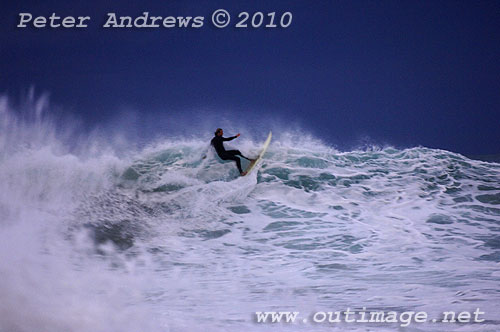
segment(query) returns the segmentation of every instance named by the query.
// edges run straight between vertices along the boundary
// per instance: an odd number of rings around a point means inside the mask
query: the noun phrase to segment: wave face
[[[4,97],[0,102],[1,123],[0,144],[0,299],[0,331],[250,331],[303,330],[307,324],[257,324],[253,313],[257,311],[300,311],[303,318],[313,312],[353,309],[409,311],[427,311],[431,316],[442,311],[483,310],[487,319],[479,328],[498,330],[500,263],[500,164],[475,161],[451,152],[421,147],[401,150],[391,148],[339,152],[314,139],[292,134],[277,135],[257,172],[238,178],[234,162],[224,163],[215,157],[204,140],[165,140],[124,156],[114,151],[113,144],[87,140],[76,150],[56,133],[58,126],[38,115],[26,120],[14,114]],[[394,330],[398,325],[354,325],[316,324],[314,330]],[[228,143],[251,157],[263,142],[242,139]],[[439,331],[444,326],[420,324],[410,326],[416,331]],[[478,330],[478,325],[446,324],[446,330]],[[31,109],[45,108],[33,101]]]

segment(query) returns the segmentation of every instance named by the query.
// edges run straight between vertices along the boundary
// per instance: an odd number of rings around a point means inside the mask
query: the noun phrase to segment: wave
[[[426,311],[484,309],[493,327],[500,295],[496,290],[500,275],[496,266],[500,260],[500,165],[470,159],[448,151],[418,147],[403,149],[388,147],[340,152],[308,134],[282,131],[274,140],[257,172],[239,178],[234,162],[223,162],[214,155],[206,139],[168,138],[125,152],[126,142],[103,138],[97,133],[79,133],[72,122],[60,124],[44,114],[51,110],[46,100],[32,97],[27,101],[27,116],[12,107],[4,96],[0,101],[0,218],[1,331],[31,331],[41,329],[56,331],[97,331],[266,330],[274,327],[254,324],[251,312],[270,310],[345,309],[349,307]],[[229,143],[251,157],[259,150],[262,140],[241,138]],[[361,331],[365,326],[346,327]],[[330,331],[332,326],[314,326]],[[447,330],[462,327],[446,325]],[[281,326],[293,330],[298,326]]]

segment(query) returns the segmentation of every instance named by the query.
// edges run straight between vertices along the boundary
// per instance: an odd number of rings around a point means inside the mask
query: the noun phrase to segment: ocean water
[[[234,163],[220,162],[209,148],[207,140],[164,139],[124,154],[112,140],[70,140],[57,123],[43,115],[44,103],[31,102],[28,116],[22,116],[3,97],[0,108],[0,331],[304,331],[497,331],[500,327],[500,164],[472,160],[452,152],[422,147],[398,149],[388,147],[340,152],[311,136],[277,132],[261,166],[247,177],[238,177]],[[473,311],[480,307],[484,323],[413,323],[403,328],[398,323],[312,323],[311,316],[316,312],[347,310],[426,311],[432,319],[444,311]],[[257,323],[255,311],[298,311],[301,319],[294,323]],[[250,156],[256,154],[263,141],[242,138],[228,143]]]

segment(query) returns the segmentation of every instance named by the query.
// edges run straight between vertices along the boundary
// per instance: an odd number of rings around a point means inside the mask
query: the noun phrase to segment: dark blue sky
[[[121,110],[132,109],[150,118],[162,119],[169,114],[176,117],[201,112],[193,118],[204,122],[203,112],[208,109],[211,123],[218,123],[213,110],[224,110],[225,120],[248,118],[272,117],[285,128],[288,122],[298,124],[315,135],[339,147],[351,147],[368,137],[375,143],[402,146],[422,145],[465,153],[483,154],[500,153],[500,1],[232,1],[137,1],[133,4],[123,1],[18,1],[0,6],[0,92],[16,98],[33,85],[38,92],[49,92],[53,103],[83,119],[88,126],[109,121]],[[199,29],[102,29],[108,12],[136,17],[144,11],[156,16],[205,16],[204,26]],[[216,29],[210,23],[211,12],[219,8],[227,9],[234,21],[240,11],[291,12],[294,20],[288,29],[238,29],[231,27]],[[53,12],[62,16],[92,16],[87,29],[16,29],[20,12],[49,16]]]

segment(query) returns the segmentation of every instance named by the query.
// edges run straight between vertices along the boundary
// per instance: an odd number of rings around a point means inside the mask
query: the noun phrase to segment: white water
[[[338,152],[320,142],[290,133],[276,136],[259,171],[238,179],[234,163],[221,163],[210,153],[207,159],[200,159],[207,152],[207,141],[165,140],[128,156],[115,152],[113,144],[90,139],[68,143],[69,134],[60,134],[60,125],[43,118],[44,100],[30,103],[30,119],[23,119],[11,110],[5,98],[0,100],[0,114],[0,331],[206,331],[369,330],[396,330],[399,325],[271,324],[259,324],[254,321],[254,311],[300,311],[303,318],[314,312],[355,309],[427,311],[434,318],[440,311],[483,309],[487,321],[481,324],[413,324],[405,330],[428,331],[495,331],[498,327],[500,240],[500,165],[470,160],[455,153],[423,148]],[[230,143],[251,157],[262,142],[241,139]]]

